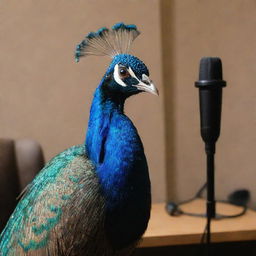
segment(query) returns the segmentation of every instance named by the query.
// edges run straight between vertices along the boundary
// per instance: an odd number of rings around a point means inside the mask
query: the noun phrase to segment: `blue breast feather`
[[[137,239],[142,235],[146,228],[150,212],[150,185],[147,162],[144,153],[143,146],[137,131],[130,119],[123,113],[122,108],[117,103],[110,100],[105,100],[102,91],[102,84],[100,84],[95,93],[93,103],[91,108],[86,140],[86,149],[89,157],[96,166],[96,170],[100,183],[102,192],[106,200],[106,226],[109,237],[115,247],[120,248],[125,246]]]

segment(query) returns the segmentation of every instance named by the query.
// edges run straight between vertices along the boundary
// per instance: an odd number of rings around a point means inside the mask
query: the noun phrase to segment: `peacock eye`
[[[129,77],[130,75],[126,68],[125,67],[121,67],[119,70],[119,72],[120,78],[124,78],[122,79]]]

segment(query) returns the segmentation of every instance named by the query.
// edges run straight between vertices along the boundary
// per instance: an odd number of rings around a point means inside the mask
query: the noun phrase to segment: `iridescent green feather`
[[[61,225],[62,219],[64,218],[70,203],[75,204],[80,200],[73,201],[74,197],[82,191],[87,179],[89,184],[95,177],[93,167],[85,155],[84,146],[74,146],[61,153],[50,161],[34,180],[27,190],[25,194],[20,201],[17,206],[0,238],[0,247],[2,256],[16,255],[21,251],[25,253],[46,248],[50,248],[49,242],[56,238],[56,228]],[[66,212],[64,213],[64,208]]]

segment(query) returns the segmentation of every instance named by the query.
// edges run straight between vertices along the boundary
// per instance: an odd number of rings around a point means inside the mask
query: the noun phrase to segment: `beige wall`
[[[67,147],[83,142],[92,94],[110,60],[106,57],[90,57],[82,59],[79,64],[75,64],[73,58],[74,45],[89,31],[94,30],[104,25],[109,26],[119,21],[137,24],[143,34],[134,42],[133,53],[145,61],[150,69],[152,78],[160,89],[160,98],[149,95],[140,95],[127,101],[126,111],[138,128],[143,140],[150,167],[153,186],[153,197],[155,201],[161,201],[165,199],[166,182],[165,177],[165,164],[167,167],[168,199],[182,200],[194,194],[205,179],[205,161],[202,143],[199,132],[198,91],[194,87],[194,82],[197,78],[199,61],[202,56],[219,56],[223,59],[224,77],[228,82],[228,86],[224,90],[222,128],[220,139],[217,144],[216,169],[217,197],[223,199],[230,192],[238,188],[249,188],[253,193],[253,204],[256,200],[255,168],[256,137],[255,133],[256,93],[255,80],[256,36],[254,32],[256,23],[256,2],[252,0],[214,0],[144,0],[110,1],[98,0],[70,1],[66,0],[50,1],[15,0],[11,1],[2,0],[0,10],[0,87],[0,131],[1,137],[21,138],[26,137],[34,138],[42,144],[48,159]],[[164,133],[164,122],[168,133]],[[167,149],[165,162],[165,141]]]
[[[224,78],[228,83],[224,90],[223,105],[222,128],[220,139],[217,144],[216,167],[216,181],[217,197],[224,200],[231,191],[240,188],[247,188],[251,190],[253,198],[253,205],[255,208],[256,196],[256,167],[255,163],[256,149],[256,37],[255,29],[256,25],[256,2],[252,0],[235,0],[231,1],[227,0],[204,1],[198,0],[162,0],[162,11],[164,64],[164,84],[168,101],[166,105],[167,115],[167,130],[170,135],[167,139],[167,151],[168,181],[170,185],[168,193],[168,198],[184,199],[193,195],[205,180],[205,160],[202,141],[199,132],[198,90],[194,88],[194,81],[198,79],[198,71],[199,61],[202,56],[220,56],[223,62]]]
[[[95,30],[103,26],[110,26],[119,21],[136,24],[143,33],[134,43],[133,53],[144,61],[150,69],[151,77],[159,88],[161,96],[158,98],[147,94],[134,97],[127,102],[126,110],[139,130],[144,144],[149,163],[153,189],[153,201],[163,201],[165,197],[164,125],[163,114],[163,100],[161,72],[160,10],[159,0],[143,0],[139,1],[131,0],[124,1],[86,0],[82,1],[54,0],[45,1],[23,0],[2,0],[0,8],[0,84],[1,88],[0,97],[0,131],[1,137],[19,138],[29,137],[37,140],[42,144],[47,160],[69,146],[76,144],[83,143],[93,91],[96,87],[105,71],[110,60],[108,57],[90,57],[82,59],[80,63],[76,64],[73,57],[74,48],[88,32]]]

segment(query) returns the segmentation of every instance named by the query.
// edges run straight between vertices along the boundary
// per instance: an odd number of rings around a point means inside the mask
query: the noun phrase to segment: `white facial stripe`
[[[136,76],[132,69],[131,68],[130,66],[128,70],[128,71],[132,77],[138,80],[139,82],[139,80]]]
[[[146,74],[142,74],[142,80],[140,80],[137,78],[135,74],[131,68],[130,66],[128,70],[128,71],[133,78],[134,78],[138,81],[139,81],[139,84],[137,85],[143,84],[143,85],[145,84],[146,86],[145,82],[148,82],[146,83],[151,84],[152,81],[150,79]]]
[[[143,74],[142,75],[142,80],[138,79],[135,74],[131,67],[128,68],[130,69],[126,70],[130,73],[131,77],[135,78],[135,79],[140,83],[136,85],[147,85],[142,81],[147,81],[150,86],[151,82],[151,81],[147,75]],[[127,86],[124,82],[120,77],[119,72],[119,66],[120,65],[116,64],[114,70],[114,78],[117,83],[122,86],[125,87]]]
[[[125,87],[127,86],[122,80],[119,75],[119,69],[118,71],[119,67],[119,66],[120,65],[116,64],[114,70],[114,78],[117,83],[122,86]]]
[[[151,81],[149,77],[145,74],[142,74],[142,81],[148,81],[146,82],[151,83]]]
[[[140,81],[138,85],[136,85],[137,88],[143,91],[149,92],[155,95],[159,95],[159,94],[157,89],[153,83],[147,75],[143,74],[142,76],[142,80]]]

